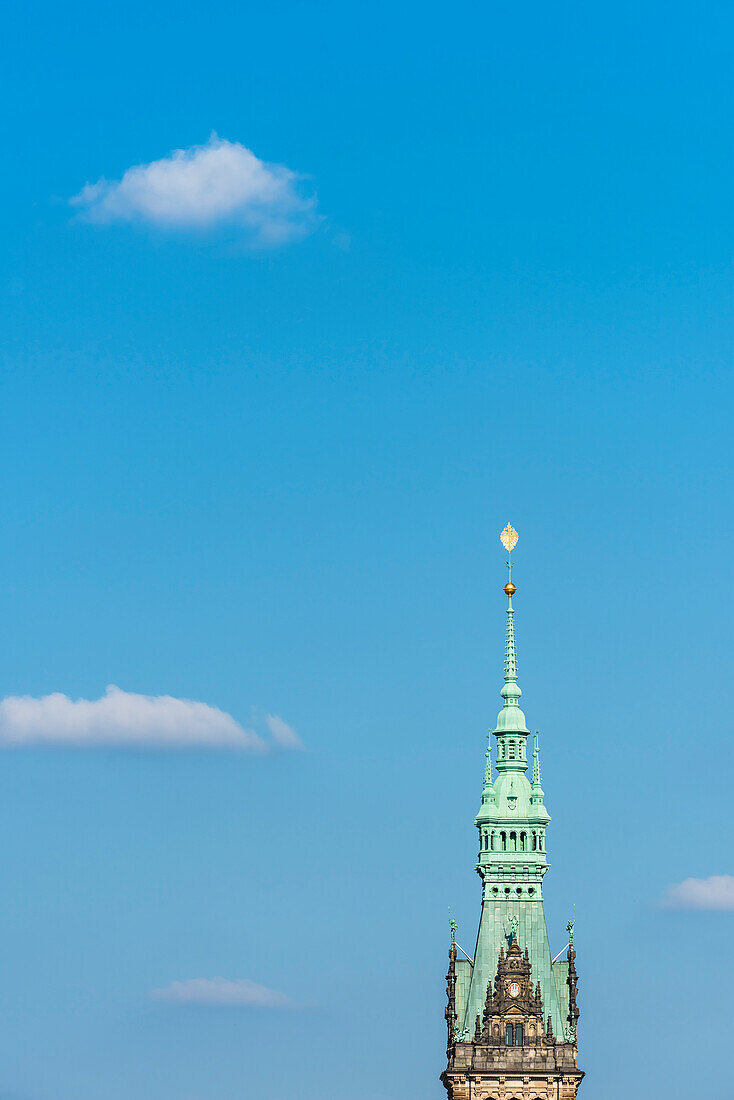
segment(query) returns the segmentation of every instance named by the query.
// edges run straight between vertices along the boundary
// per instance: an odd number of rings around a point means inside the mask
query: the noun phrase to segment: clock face
[[[520,983],[514,981],[509,984],[508,989],[509,995],[514,998],[519,996],[521,990]]]

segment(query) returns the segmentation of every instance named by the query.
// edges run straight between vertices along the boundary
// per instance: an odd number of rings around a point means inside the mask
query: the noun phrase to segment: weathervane
[[[517,532],[509,522],[501,533],[500,538],[502,544],[508,553],[508,559],[507,563],[508,571],[508,582],[503,589],[510,599],[517,589],[512,582],[511,575],[512,564],[511,557],[512,552],[516,545],[519,537]]]

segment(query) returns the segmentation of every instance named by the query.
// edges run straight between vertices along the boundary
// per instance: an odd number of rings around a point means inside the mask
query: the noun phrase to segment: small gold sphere
[[[504,587],[504,591],[507,596],[511,597],[515,594],[516,590],[516,586],[510,581]]]

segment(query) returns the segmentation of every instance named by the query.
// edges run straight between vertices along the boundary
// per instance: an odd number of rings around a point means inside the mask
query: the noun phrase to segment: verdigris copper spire
[[[518,703],[522,693],[518,683],[517,657],[514,620],[514,611],[512,599],[517,590],[512,581],[512,552],[518,540],[518,534],[509,523],[501,535],[501,541],[508,553],[508,581],[503,590],[509,599],[506,614],[506,634],[504,683],[501,693],[504,704],[498,718],[495,733],[512,732],[529,733],[526,727],[525,717]]]
[[[503,545],[508,553],[507,567],[508,571],[508,582],[503,588],[508,597],[505,669],[505,682],[517,682],[517,666],[514,627],[514,613],[512,605],[512,596],[516,593],[516,588],[512,581],[512,551],[516,545],[519,537],[517,532],[509,523],[500,536]]]
[[[491,751],[491,733],[487,734],[487,746],[485,756],[485,769],[484,784],[482,794],[482,805],[485,806],[489,804],[494,803],[495,799],[492,776]]]
[[[531,804],[542,804],[544,795],[541,785],[539,738],[539,733],[536,729],[534,736],[533,762]]]
[[[513,1100],[539,1100],[540,1096],[574,1100],[583,1073],[577,1067],[576,1028],[576,978],[572,946],[566,961],[551,953],[543,904],[543,880],[547,870],[546,831],[550,821],[541,784],[538,735],[534,737],[532,779],[528,776],[527,742],[530,732],[520,705],[513,600],[516,588],[512,580],[512,554],[519,536],[509,523],[500,536],[508,557],[504,682],[501,690],[502,706],[487,745],[481,805],[475,821],[479,836],[478,872],[483,882],[482,910],[473,958],[458,958],[453,943],[448,985],[449,1061],[442,1078],[450,1100],[471,1100],[475,1097],[512,1095]],[[493,762],[491,755],[491,736],[497,738]]]
[[[565,1013],[558,998],[543,910],[543,879],[548,867],[545,839],[549,819],[541,786],[537,740],[534,745],[532,783],[529,775],[527,744],[530,734],[520,700],[513,600],[517,591],[512,579],[512,554],[519,539],[516,531],[509,523],[500,536],[507,555],[508,578],[503,590],[507,598],[505,635],[504,680],[501,690],[502,703],[492,735],[496,740],[493,780],[487,754],[481,804],[475,823],[480,836],[478,870],[484,882],[483,907],[471,981],[466,993],[463,1027],[471,1029],[477,1013],[482,1012],[487,982],[493,980],[500,949],[509,945],[514,933],[522,949],[531,948],[534,981],[540,981],[547,1012],[551,1012],[555,1027],[563,1029]]]

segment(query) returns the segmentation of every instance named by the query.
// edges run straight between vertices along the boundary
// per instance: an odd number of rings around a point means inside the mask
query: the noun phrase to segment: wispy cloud
[[[214,978],[197,978],[174,982],[163,988],[153,990],[148,994],[151,999],[179,1005],[188,1005],[208,1007],[255,1007],[285,1009],[297,1009],[303,1007],[284,994],[255,983],[247,979],[228,979],[221,977]]]
[[[165,229],[210,230],[223,225],[238,225],[255,245],[268,247],[301,238],[313,230],[318,222],[315,194],[305,194],[303,178],[285,166],[265,163],[241,143],[227,141],[212,133],[208,143],[174,151],[166,158],[128,168],[119,181],[102,179],[86,186],[70,200],[84,219],[99,224],[118,222],[144,223]]]
[[[0,701],[0,749],[33,745],[86,748],[117,746],[156,749],[167,748],[176,749],[195,748],[236,750],[254,753],[263,753],[274,747],[284,749],[303,747],[295,731],[277,716],[268,716],[267,723],[272,738],[263,738],[254,729],[243,727],[229,713],[206,703],[164,695],[152,696],[126,692],[110,685],[103,696],[97,700],[73,699],[59,692],[37,698],[29,696],[9,696]]]
[[[266,724],[273,740],[279,747],[287,749],[303,749],[303,743],[294,728],[277,715],[268,714],[266,717]]]
[[[678,884],[674,884],[668,887],[661,903],[665,908],[683,910],[734,911],[734,875],[717,875],[704,879],[689,878]]]

